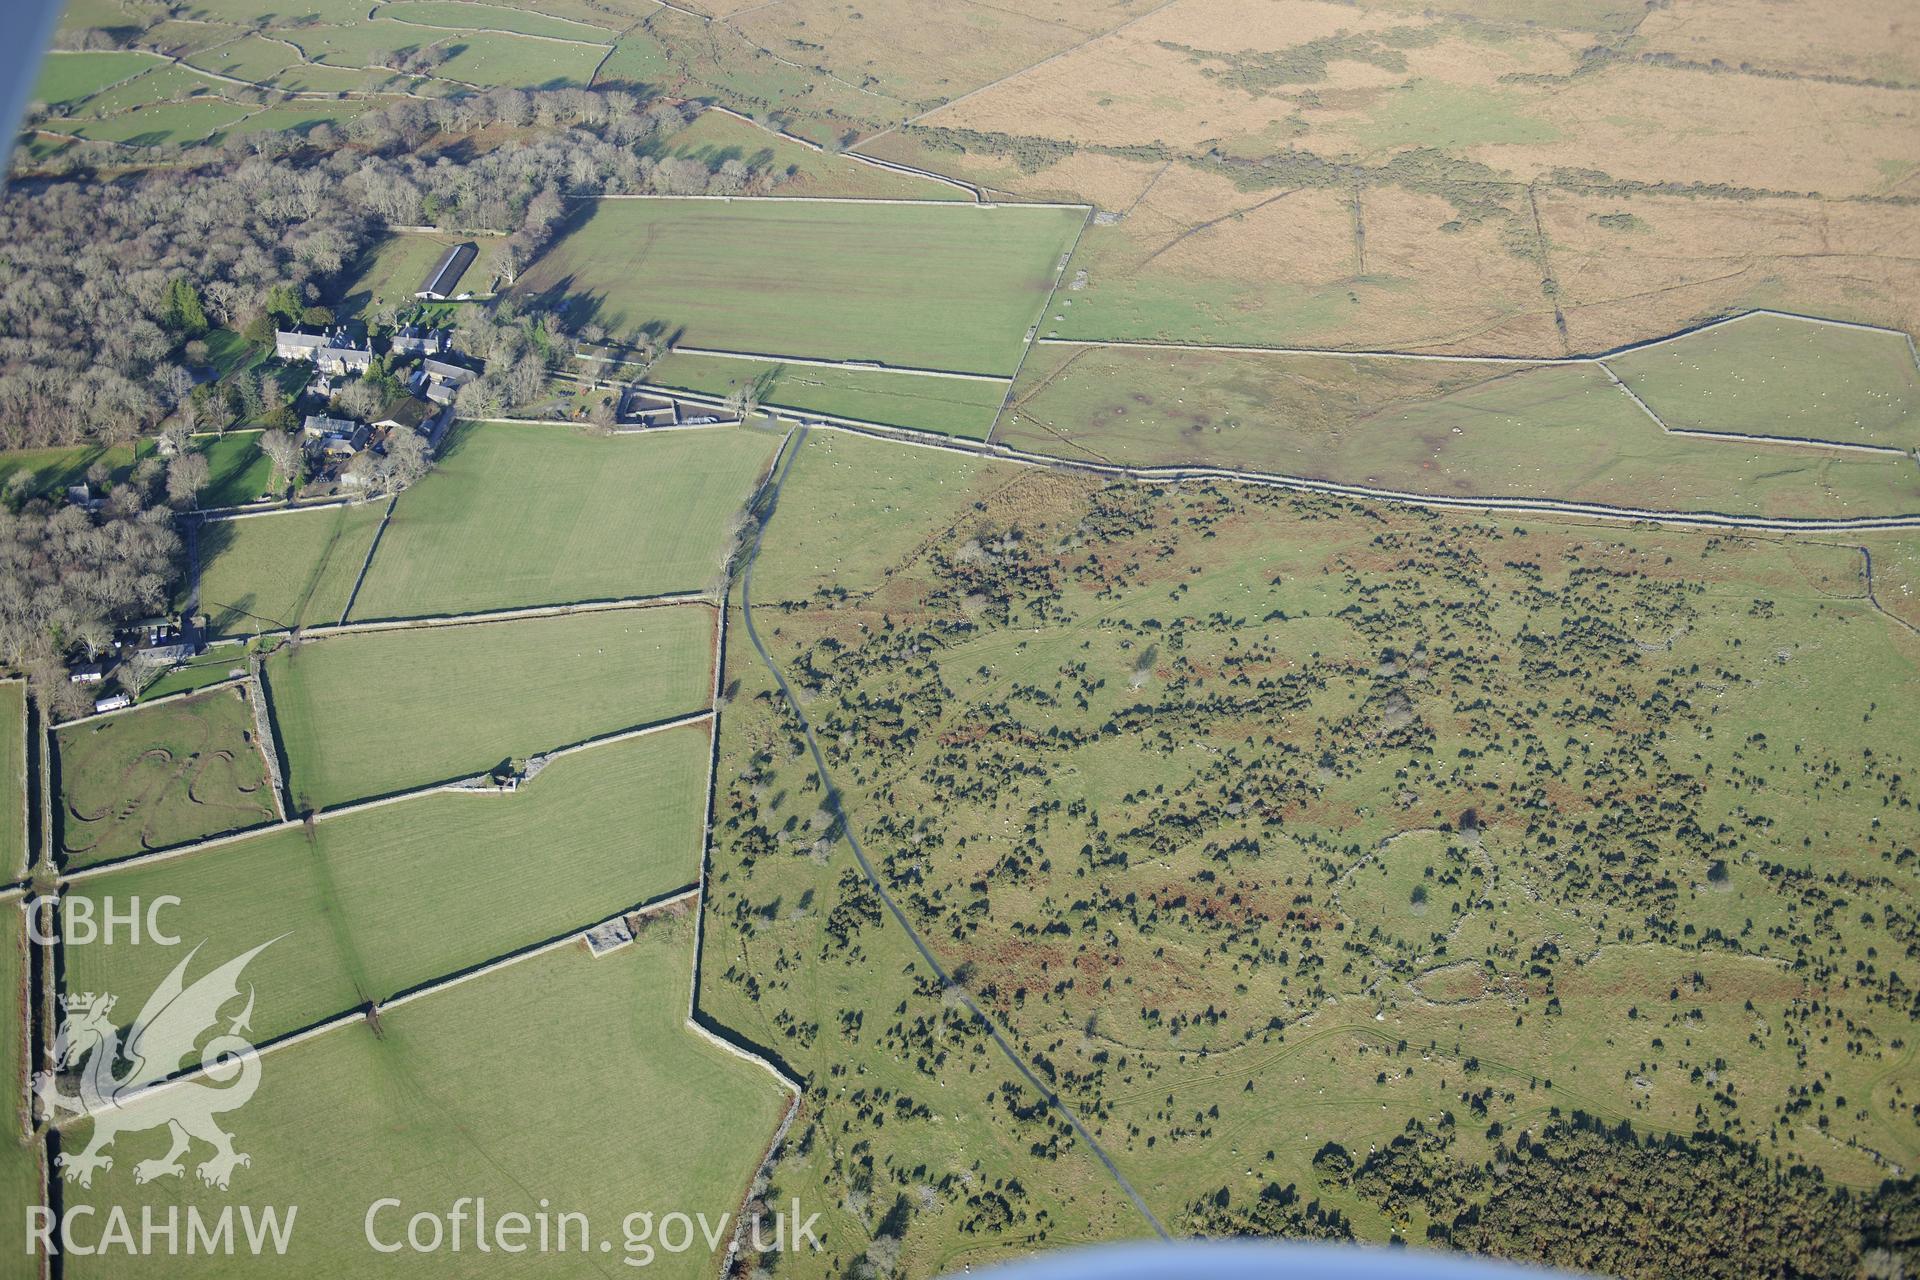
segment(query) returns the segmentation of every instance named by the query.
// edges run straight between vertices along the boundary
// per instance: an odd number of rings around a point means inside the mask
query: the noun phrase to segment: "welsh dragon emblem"
[[[133,1169],[138,1184],[184,1173],[182,1161],[196,1139],[214,1150],[195,1170],[203,1183],[225,1190],[236,1167],[251,1164],[214,1118],[243,1106],[256,1091],[260,1077],[259,1053],[246,1037],[255,999],[249,986],[244,1008],[202,1048],[195,1047],[202,1034],[219,1026],[221,1009],[239,996],[241,971],[276,938],[253,948],[188,985],[184,976],[199,946],[180,961],[147,1001],[122,1038],[111,1016],[116,998],[87,992],[62,998],[64,1017],[53,1044],[55,1071],[35,1073],[34,1089],[46,1117],[54,1121],[62,1114],[89,1116],[93,1123],[91,1139],[80,1153],[62,1153],[56,1161],[65,1179],[87,1188],[95,1171],[113,1168],[107,1149],[120,1134],[166,1126],[172,1145],[163,1156],[140,1161]],[[192,1061],[202,1063],[202,1073],[159,1088],[153,1087]],[[78,1093],[68,1093],[59,1087],[60,1074],[78,1072]]]

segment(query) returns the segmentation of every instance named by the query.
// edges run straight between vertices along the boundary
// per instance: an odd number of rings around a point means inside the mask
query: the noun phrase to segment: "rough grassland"
[[[998,435],[1004,443],[1036,452],[1137,464],[1210,463],[1416,492],[1471,496],[1530,496],[1657,508],[1782,516],[1828,516],[1920,512],[1920,474],[1908,460],[1828,450],[1695,439],[1665,433],[1594,365],[1541,366],[1427,365],[1339,357],[1251,355],[1042,347],[1028,364]]]
[[[479,774],[516,759],[701,709],[709,703],[714,614],[706,605],[690,605],[387,632],[340,635],[283,648],[268,659],[265,672],[277,732],[286,751],[289,791],[299,809],[321,808]]]
[[[55,734],[59,789],[56,806],[56,850],[68,866],[85,866],[111,858],[170,846],[271,821],[275,815],[264,759],[254,738],[254,719],[245,695],[236,687],[61,728]]]
[[[26,819],[29,796],[25,738],[27,721],[26,685],[19,681],[0,682],[0,795],[6,811],[0,818],[0,868],[9,879],[24,873],[29,862]]]
[[[486,1276],[519,1259],[465,1250],[428,1256],[375,1254],[367,1245],[363,1222],[373,1201],[392,1196],[404,1203],[375,1220],[382,1240],[404,1239],[408,1216],[429,1206],[442,1213],[460,1196],[485,1197],[488,1214],[584,1212],[593,1226],[593,1260],[572,1253],[542,1260],[581,1273],[625,1274],[623,1219],[635,1211],[705,1213],[711,1222],[736,1210],[787,1099],[766,1072],[700,1040],[684,1026],[693,932],[687,921],[660,921],[630,947],[596,960],[570,947],[384,1014],[378,1030],[346,1028],[264,1059],[259,1092],[231,1121],[238,1148],[253,1156],[225,1193],[207,1189],[191,1174],[136,1186],[132,1170],[165,1136],[150,1130],[120,1137],[113,1170],[67,1202],[126,1206],[137,1224],[140,1205],[192,1203],[213,1214],[232,1202],[300,1206],[293,1246],[280,1265],[293,1274],[350,1277],[420,1274]],[[74,1280],[152,1276],[237,1277],[258,1274],[256,1260],[234,1257],[69,1260]],[[717,1263],[698,1237],[692,1251],[655,1256],[644,1274],[692,1279],[713,1274]]]
[[[39,1174],[39,1142],[28,1140],[23,1104],[28,1073],[26,1036],[28,976],[25,918],[16,900],[0,901],[0,992],[5,992],[0,1031],[0,1081],[4,1081],[6,1102],[0,1105],[0,1253],[16,1261],[24,1256],[28,1247],[25,1228],[27,1206],[40,1203]]]
[[[242,635],[338,622],[386,510],[384,502],[205,523],[199,528],[200,603],[214,635]]]
[[[696,591],[709,586],[720,568],[724,534],[774,450],[773,438],[754,432],[717,431],[600,439],[559,427],[465,426],[445,450],[434,473],[403,494],[353,608],[354,620],[419,616]]]
[[[809,204],[767,201],[726,204],[701,200],[603,200],[516,284],[517,293],[567,302],[576,317],[623,335],[646,329],[687,345],[769,354],[872,361],[970,372],[1010,373],[1051,284],[1054,270],[1083,218],[1078,210],[962,205]]]
[[[986,437],[1008,385],[900,374],[670,354],[656,361],[647,372],[647,381],[666,387],[724,396],[741,387],[753,387],[762,406],[851,418],[975,439]]]
[[[772,516],[752,584],[760,633],[797,687],[854,825],[907,915],[1071,1100],[1172,1230],[1186,1230],[1222,1186],[1243,1209],[1271,1182],[1341,1209],[1361,1237],[1426,1239],[1427,1208],[1411,1217],[1312,1163],[1329,1139],[1362,1158],[1417,1118],[1460,1106],[1460,1159],[1477,1169],[1494,1120],[1513,1133],[1575,1108],[1657,1134],[1713,1129],[1852,1186],[1872,1186],[1920,1149],[1902,1094],[1912,1080],[1908,1000],[1877,960],[1904,918],[1902,868],[1912,861],[1911,736],[1899,714],[1920,686],[1920,642],[1863,599],[1859,552],[1845,545],[1459,517],[1220,485],[1150,489],[917,455],[918,503],[889,515],[892,491],[822,489],[811,437]],[[756,655],[733,650],[743,691],[724,722],[709,937],[714,993],[706,1004],[776,1045],[817,1024],[791,1051],[822,1072],[945,1046],[911,1008],[856,1022],[894,979],[869,897],[836,857],[783,857],[812,781],[781,703],[763,708]],[[915,1129],[827,1097],[819,1132],[872,1143],[880,1167],[913,1166]],[[904,1255],[931,1262],[957,1245],[936,1206],[912,1227]],[[799,1159],[780,1178],[846,1185],[823,1161]],[[824,960],[790,979],[772,958],[797,951]],[[1859,885],[1843,922],[1831,913],[1831,884]],[[816,903],[827,930],[783,910],[796,899]],[[1839,1008],[1809,1008],[1822,974]]]
[[[72,886],[83,897],[176,894],[182,903],[165,917],[184,947],[121,944],[69,948],[68,988],[119,991],[129,1002],[144,998],[193,945],[206,941],[194,973],[277,937],[248,969],[259,994],[253,1026],[257,1037],[277,1035],[585,926],[692,882],[697,873],[707,759],[705,730],[697,726],[604,746],[561,759],[513,795],[435,794],[259,836],[183,857],[120,870]]]
[[[1796,319],[1759,315],[1607,361],[1609,366],[1672,427],[1761,435],[1782,435],[1911,449],[1920,444],[1920,382],[1911,345],[1904,335],[1843,329]]]
[[[707,111],[657,145],[651,155],[699,158],[715,168],[728,159],[739,159],[757,168],[768,168],[781,178],[777,193],[783,196],[811,195],[939,200],[967,200],[970,194],[952,185],[867,165],[829,151],[816,151],[720,111]],[[614,56],[617,61],[630,46],[623,42]]]

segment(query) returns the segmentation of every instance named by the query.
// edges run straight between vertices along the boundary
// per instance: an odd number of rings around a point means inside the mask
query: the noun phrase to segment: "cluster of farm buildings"
[[[305,414],[300,432],[313,478],[349,489],[365,486],[370,468],[355,465],[357,460],[383,454],[393,431],[417,432],[432,450],[454,419],[454,400],[460,388],[478,376],[478,368],[454,349],[452,329],[412,323],[398,329],[387,338],[385,357],[389,371],[405,367],[406,396],[387,404],[379,416],[368,421],[333,415],[332,397],[347,380],[369,374],[376,356],[372,341],[338,325],[321,330],[282,329],[275,332],[275,357],[315,367],[301,395],[316,411]],[[123,665],[145,664],[155,671],[190,660],[205,651],[205,617],[186,616],[149,618],[115,631],[110,644],[68,665],[69,683],[90,689],[108,684],[110,674]],[[452,246],[433,267],[414,296],[424,302],[457,300],[458,280],[475,258],[474,245]],[[135,694],[118,689],[94,700],[96,714],[132,706]],[[92,510],[101,504],[88,485],[74,485],[67,492],[68,501]]]

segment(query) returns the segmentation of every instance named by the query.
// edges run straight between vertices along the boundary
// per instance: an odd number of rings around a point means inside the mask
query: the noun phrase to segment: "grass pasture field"
[[[605,28],[562,17],[548,15],[535,8],[519,8],[458,0],[398,0],[381,8],[381,17],[395,21],[453,30],[493,30],[572,41],[605,44],[614,33]]]
[[[158,104],[100,119],[55,119],[47,127],[60,132],[68,132],[92,141],[113,142],[135,147],[143,147],[204,141],[242,122],[259,108],[216,98],[193,98],[184,101]]]
[[[484,87],[554,88],[587,85],[606,50],[604,46],[489,31],[451,29],[361,15],[343,25],[302,27],[281,34],[310,61],[334,67],[377,69],[398,53],[439,49],[447,55],[434,65],[433,76],[462,85]]]
[[[540,1260],[611,1274],[626,1251],[622,1220],[645,1207],[663,1215],[669,1206],[713,1220],[737,1210],[788,1097],[763,1070],[704,1042],[684,1026],[693,931],[689,920],[651,923],[632,946],[597,959],[571,946],[382,1014],[378,1028],[350,1026],[264,1058],[258,1094],[230,1125],[253,1163],[235,1172],[230,1193],[204,1188],[192,1174],[137,1185],[132,1168],[165,1134],[129,1131],[116,1141],[114,1167],[86,1191],[69,1191],[69,1203],[138,1206],[196,1205],[213,1214],[237,1195],[254,1204],[300,1205],[292,1247],[280,1264],[307,1275],[416,1275],[422,1262],[460,1262],[459,1274],[483,1274],[503,1256],[476,1254],[470,1236],[461,1255],[382,1255],[367,1246],[364,1219],[375,1200],[394,1196],[404,1208],[382,1212],[374,1225],[383,1243],[390,1225],[404,1242],[408,1217],[430,1205],[442,1213],[460,1196],[485,1197],[489,1214],[584,1213],[594,1230],[582,1258],[575,1227],[566,1252]],[[234,1256],[73,1260],[76,1277],[245,1276],[259,1265],[243,1253]],[[712,1274],[717,1262],[702,1240],[691,1251],[653,1254],[646,1273],[689,1278]],[[84,1125],[63,1135],[69,1151],[86,1139]]]
[[[240,687],[228,687],[174,702],[136,709],[63,726],[53,735],[58,764],[55,826],[56,854],[67,867],[80,867],[274,821],[276,812],[249,701]]]
[[[105,446],[82,445],[69,447],[23,449],[0,451],[0,489],[25,498],[61,494],[66,487],[83,482],[89,470],[97,463],[103,463],[109,468],[111,483],[118,483],[130,474],[135,462],[136,447],[127,445]]]
[[[434,473],[402,495],[352,609],[353,621],[461,613],[699,591],[713,582],[721,566],[726,530],[773,453],[774,439],[754,431],[711,431],[600,439],[563,426],[463,425],[443,448]]]
[[[268,82],[281,72],[301,61],[299,54],[285,43],[259,35],[248,34],[198,51],[184,59],[188,66],[228,77],[260,83]]]
[[[199,494],[199,507],[208,508],[238,505],[256,501],[268,495],[273,476],[272,464],[258,446],[259,432],[236,431],[195,442],[195,449],[205,455],[209,464],[210,482]]]
[[[29,991],[25,916],[16,898],[0,899],[0,991],[6,992],[4,1025],[0,1025],[0,1079],[6,1080],[8,1105],[0,1109],[0,1219],[0,1249],[17,1258],[28,1255],[30,1248],[27,1207],[41,1203],[40,1171],[43,1143],[31,1131],[23,1106],[29,1075],[29,1051],[26,1034]]]
[[[1408,491],[1467,496],[1532,496],[1620,505],[1777,516],[1829,516],[1920,512],[1920,474],[1907,459],[1799,447],[1694,439],[1666,433],[1593,364],[1512,367],[1462,363],[1432,364],[1346,357],[1042,346],[1026,365],[996,439],[1037,453],[1141,465],[1208,463]]]
[[[217,96],[220,86],[215,82],[177,64],[154,62],[151,68],[130,79],[88,96],[76,105],[70,105],[67,114],[76,117],[105,117],[170,101],[179,101],[202,95]]]
[[[902,373],[815,367],[775,362],[747,361],[671,353],[655,361],[647,370],[647,381],[663,387],[725,397],[742,388],[752,388],[763,407],[844,417],[978,440],[986,438],[1007,391],[1008,383],[928,377]]]
[[[338,622],[386,512],[385,503],[368,503],[204,522],[197,528],[200,609],[208,615],[211,634],[236,636]]]
[[[1052,284],[1056,268],[1084,219],[1081,210],[947,203],[917,205],[646,199],[592,201],[576,225],[517,281],[514,292],[563,304],[579,322],[597,323],[618,337],[648,331],[682,345],[761,354],[866,361],[964,372],[1010,374]]]
[[[133,51],[101,50],[82,52],[54,52],[46,58],[34,90],[34,98],[56,108],[78,102],[160,65],[152,55]]]
[[[25,682],[17,680],[0,682],[0,796],[4,796],[6,815],[0,822],[0,867],[8,868],[7,876],[24,875],[31,861],[28,839],[28,807],[30,802],[27,740],[28,726],[28,706]]]
[[[1782,435],[1911,449],[1920,447],[1920,374],[1910,340],[1902,334],[1841,328],[1805,319],[1761,314],[1607,360],[1607,365],[1672,427],[1765,436]]]
[[[229,957],[277,938],[248,968],[261,993],[253,1032],[261,1038],[279,1035],[581,928],[687,885],[697,876],[708,736],[703,727],[695,726],[592,748],[560,759],[515,793],[434,793],[296,827],[286,827],[179,857],[118,869],[72,884],[73,893],[98,899],[171,894],[181,903],[168,909],[168,928],[191,945],[205,939],[204,958]],[[185,951],[123,942],[70,949],[69,987],[137,994],[154,989]]]
[[[715,616],[707,605],[608,610],[565,616],[329,636],[283,647],[266,660],[265,673],[276,731],[285,749],[289,792],[300,809],[323,809],[360,799],[486,773],[507,762],[703,709],[710,702]]]

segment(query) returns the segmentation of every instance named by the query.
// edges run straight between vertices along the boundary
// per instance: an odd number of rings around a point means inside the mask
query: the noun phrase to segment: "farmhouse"
[[[312,362],[325,374],[363,373],[371,366],[372,354],[369,344],[358,343],[341,327],[326,333],[312,334],[289,330],[276,330],[275,354],[284,360]]]
[[[423,360],[420,367],[410,376],[409,387],[416,394],[439,405],[450,405],[459,388],[478,377],[475,371],[460,365],[428,357]]]
[[[334,435],[349,436],[362,425],[352,419],[335,418],[321,414],[309,414],[303,420],[303,435],[310,441],[322,439]]]
[[[402,428],[409,429],[427,438],[430,444],[436,444],[440,432],[452,416],[451,406],[435,407],[420,399],[412,397],[402,397],[387,406],[382,417],[372,424],[375,430],[386,432]]]
[[[448,249],[429,273],[415,297],[423,300],[444,301],[456,298],[455,289],[460,279],[477,255],[476,246],[471,243],[462,243]]]
[[[320,440],[319,451],[328,457],[339,458],[349,458],[366,447],[370,438],[370,428],[364,424],[354,424],[351,432],[329,434]]]
[[[397,329],[390,341],[390,352],[395,355],[414,356],[433,356],[445,354],[451,349],[451,331],[447,329],[435,329],[422,325],[410,325]]]

